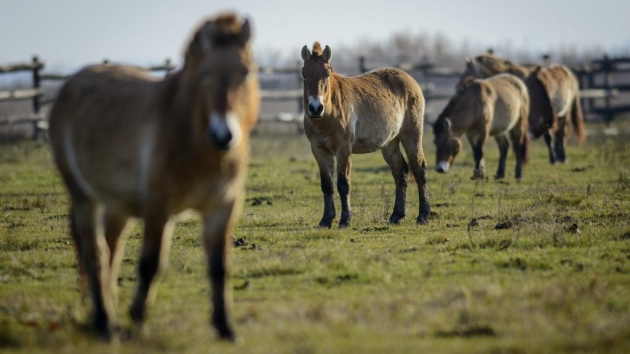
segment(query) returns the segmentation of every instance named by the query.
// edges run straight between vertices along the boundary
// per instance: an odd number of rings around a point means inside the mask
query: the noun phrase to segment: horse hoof
[[[399,224],[400,220],[404,218],[404,215],[402,215],[392,214],[389,219],[389,223],[392,224]]]
[[[319,223],[319,224],[314,227],[314,228],[319,229],[330,229],[332,227],[332,223]]]
[[[137,325],[141,325],[144,321],[144,315],[145,317],[144,310],[144,306],[135,304],[133,304],[129,310],[130,317],[132,318],[133,322]]]
[[[238,343],[239,341],[238,337],[235,334],[229,327],[225,327],[225,328],[218,330],[218,335],[220,340],[229,342],[234,343]]]
[[[504,175],[495,175],[494,178],[495,180],[499,180],[504,178]]]
[[[340,222],[339,225],[339,229],[343,229],[349,227],[350,225],[349,221],[345,222]]]
[[[416,221],[418,225],[424,225],[428,224],[428,217],[426,216],[418,216],[417,221]]]

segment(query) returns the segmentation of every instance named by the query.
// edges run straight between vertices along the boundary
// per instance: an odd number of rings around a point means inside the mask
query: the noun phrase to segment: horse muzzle
[[[322,118],[324,113],[324,109],[323,100],[322,96],[318,96],[317,98],[312,97],[314,96],[309,96],[307,108],[308,115],[312,118]]]
[[[450,166],[448,162],[444,161],[441,161],[436,165],[435,170],[440,173],[444,173],[448,172]]]
[[[307,109],[310,117],[315,119],[324,117],[323,116],[324,110],[324,105],[314,106],[310,104],[309,104]]]
[[[213,112],[210,116],[209,123],[206,133],[206,138],[213,146],[219,150],[229,150],[239,144],[242,139],[242,132],[239,123],[238,116],[232,112],[227,112],[225,115],[217,112]]]

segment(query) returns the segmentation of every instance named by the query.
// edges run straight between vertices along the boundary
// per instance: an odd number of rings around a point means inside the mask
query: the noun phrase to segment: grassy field
[[[129,352],[324,353],[462,353],[630,352],[630,133],[624,131],[617,137],[591,136],[586,148],[570,145],[567,165],[549,166],[543,141],[534,141],[531,163],[525,167],[523,182],[513,181],[513,158],[510,153],[506,180],[472,182],[472,153],[467,145],[449,175],[428,174],[433,216],[428,226],[416,226],[417,190],[414,183],[409,189],[407,218],[397,227],[386,222],[393,205],[394,182],[379,153],[354,156],[352,201],[354,216],[350,229],[315,230],[323,205],[317,170],[305,137],[255,136],[244,210],[234,236],[248,242],[234,249],[231,281],[234,291],[233,318],[241,343],[233,345],[217,341],[209,322],[209,290],[199,236],[201,227],[195,215],[180,221],[175,230],[169,268],[159,280],[159,293],[149,312],[147,324],[114,347],[95,338],[86,328],[90,307],[79,291],[74,249],[68,233],[67,197],[45,144],[0,145],[0,352]],[[120,279],[119,313],[124,327],[132,328],[127,312],[136,281],[136,265],[143,227],[139,222],[129,233]],[[487,148],[487,170],[494,174],[498,153],[493,140]],[[435,161],[430,132],[425,138],[426,154],[431,167]],[[600,126],[588,127],[596,134]]]

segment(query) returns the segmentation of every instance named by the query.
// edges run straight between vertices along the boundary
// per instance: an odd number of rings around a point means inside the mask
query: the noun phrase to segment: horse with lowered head
[[[335,168],[337,175],[337,187],[341,200],[342,209],[339,227],[348,227],[351,219],[350,197],[351,154],[373,152],[379,150],[390,168],[395,181],[396,191],[394,209],[389,219],[390,223],[398,223],[405,215],[407,176],[410,167],[418,186],[419,198],[419,214],[416,220],[418,224],[427,224],[430,210],[427,194],[427,165],[422,151],[423,118],[425,103],[421,89],[415,80],[402,70],[391,68],[377,69],[355,77],[344,77],[334,72],[331,62],[332,52],[327,45],[323,50],[319,42],[315,42],[311,51],[305,45],[300,53],[304,62],[302,72],[304,83],[303,99],[305,108],[304,129],[320,171],[321,189],[324,195],[324,211],[319,227],[330,227],[336,215],[333,197]],[[401,151],[401,144],[405,151],[410,165],[405,160]]]
[[[571,125],[575,132],[579,143],[583,145],[586,141],[583,115],[580,103],[578,80],[570,69],[562,65],[556,64],[528,67],[519,65],[512,62],[490,54],[483,54],[467,60],[466,68],[460,77],[457,87],[461,87],[467,77],[480,78],[485,78],[502,73],[511,73],[524,81],[528,89],[530,97],[529,122],[529,129],[530,135],[533,139],[543,136],[549,151],[549,159],[552,164],[566,161],[565,142],[569,135]]]
[[[523,82],[513,75],[509,74],[502,74],[486,79],[467,79],[452,98],[433,125],[437,159],[436,170],[442,173],[447,172],[454,159],[461,149],[460,137],[465,134],[473,149],[475,164],[473,179],[485,179],[485,167],[483,157],[483,149],[489,136],[493,136],[499,146],[500,156],[498,168],[495,178],[500,179],[504,177],[507,153],[509,149],[509,143],[506,136],[509,135],[516,158],[515,179],[522,179],[522,166],[528,161],[529,151],[529,136],[527,132],[529,105],[529,98],[527,90]]]
[[[143,218],[145,223],[145,234],[138,267],[138,286],[130,311],[133,321],[139,325],[145,320],[147,302],[155,293],[154,279],[164,264],[169,251],[174,215],[188,209],[195,209],[202,215],[202,243],[207,257],[208,273],[212,285],[213,323],[221,339],[235,339],[228,316],[229,287],[226,283],[231,230],[240,212],[249,153],[249,133],[258,118],[259,104],[259,86],[256,67],[250,48],[250,24],[231,14],[224,14],[203,23],[196,31],[186,51],[183,69],[160,81],[135,68],[118,66],[94,66],[85,68],[68,80],[60,91],[50,115],[50,136],[55,160],[71,199],[71,233],[75,241],[81,275],[87,278],[93,301],[95,327],[100,334],[110,339],[117,334],[116,297],[117,273],[123,252],[121,235],[130,218]]]

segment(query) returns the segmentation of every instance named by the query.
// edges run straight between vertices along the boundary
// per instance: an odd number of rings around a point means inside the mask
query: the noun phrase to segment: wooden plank
[[[0,120],[0,126],[27,123],[37,123],[39,129],[47,129],[48,123],[45,118],[43,114],[34,114],[30,113],[32,114],[14,115],[10,116],[5,119]]]
[[[270,100],[284,100],[297,99],[301,98],[303,94],[303,90],[265,90],[261,91],[261,99]]]
[[[586,89],[580,90],[580,98],[590,99],[601,98],[613,97],[617,97],[619,93],[619,91],[615,89],[610,90],[601,88],[600,89],[596,88],[588,88],[590,89]]]
[[[36,63],[31,62],[29,63],[22,63],[6,65],[1,65],[0,68],[0,73],[7,73],[23,71],[29,71],[38,70],[44,67],[43,63],[35,62]]]
[[[19,90],[0,91],[0,101],[11,101],[28,100],[43,94],[42,93],[41,90],[37,89],[17,89]]]
[[[282,113],[276,113],[278,114],[271,113],[265,114],[261,114],[259,118],[259,123],[278,122],[301,122],[303,119],[304,113],[290,113],[284,112]]]
[[[297,74],[301,72],[301,67],[269,67],[261,66],[258,71],[262,74]]]
[[[40,75],[40,79],[43,80],[57,80],[61,81],[66,80],[72,76],[73,75],[66,75],[50,73],[43,73],[41,74]]]

